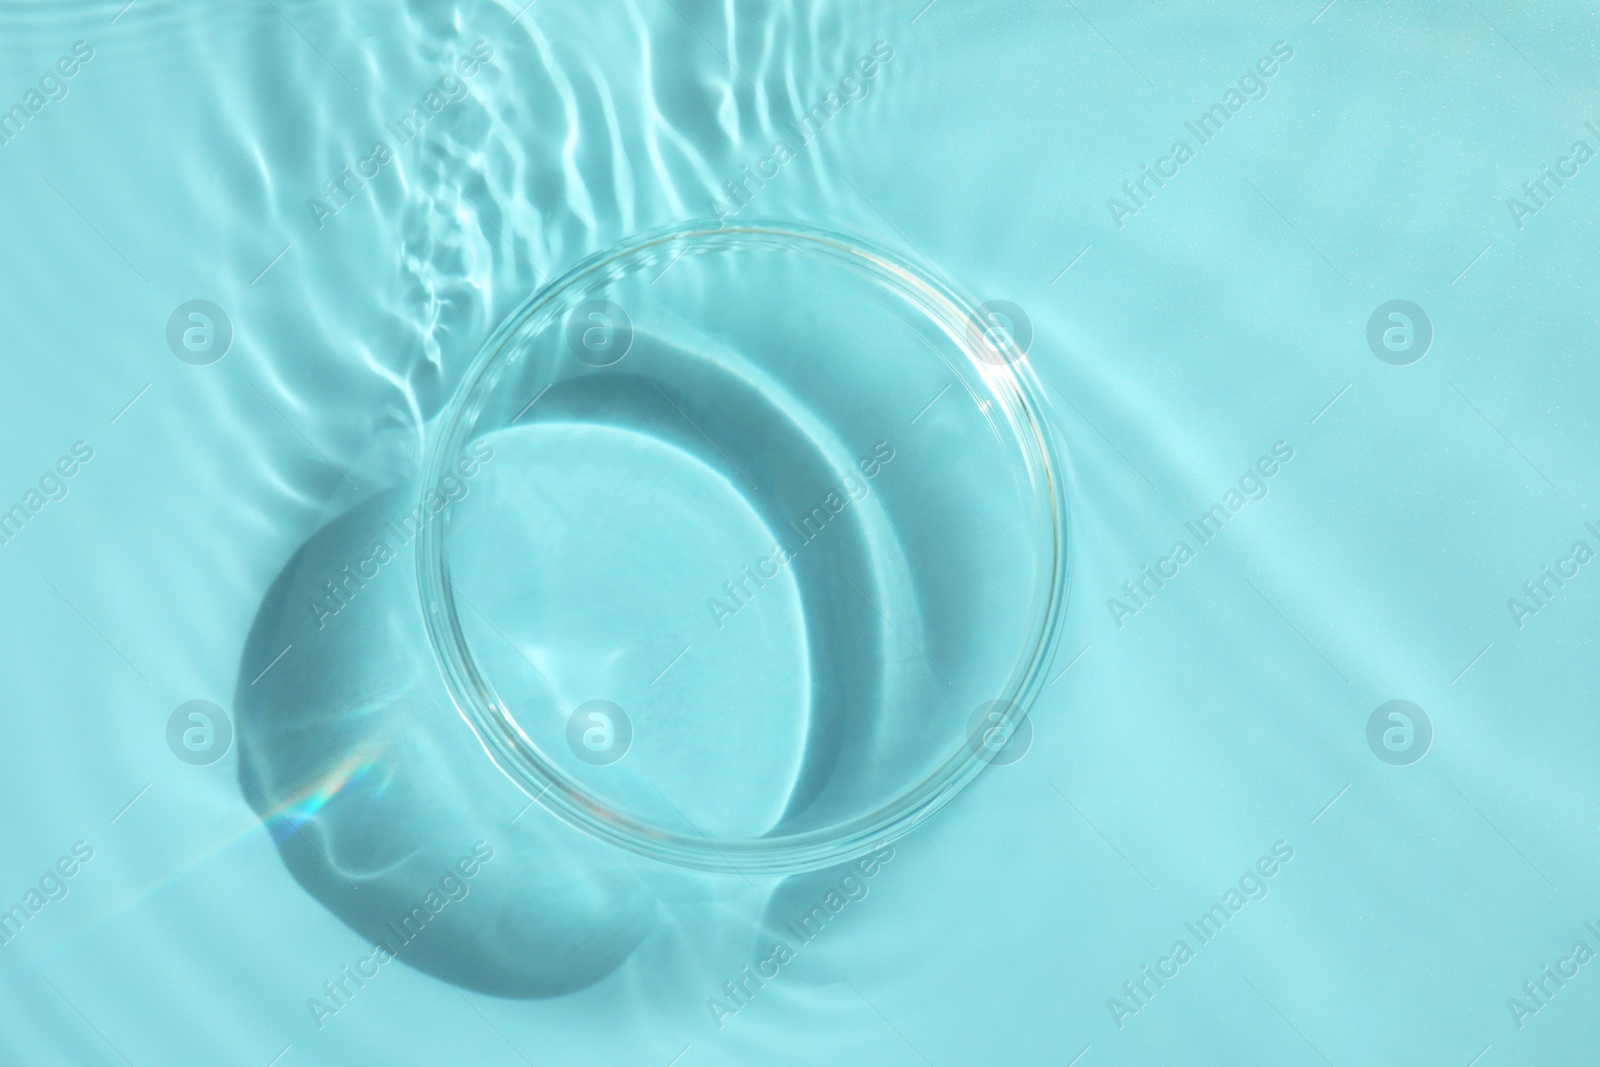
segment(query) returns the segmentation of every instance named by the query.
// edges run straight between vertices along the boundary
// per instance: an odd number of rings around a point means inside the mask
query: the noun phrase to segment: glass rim
[[[588,257],[543,286],[506,318],[480,349],[445,410],[424,466],[423,486],[436,484],[468,443],[500,368],[517,357],[519,338],[537,336],[554,324],[574,292],[584,293],[662,261],[704,252],[795,251],[841,265],[886,289],[953,341],[1000,407],[1031,484],[1036,575],[1025,644],[996,700],[1009,701],[1026,718],[1041,688],[1060,637],[1069,581],[1067,510],[1061,465],[1039,382],[1007,332],[1001,331],[1002,359],[993,359],[994,341],[975,304],[944,281],[863,240],[797,224],[753,220],[735,225],[701,221],[644,232]],[[878,807],[833,824],[785,834],[780,828],[762,836],[719,837],[664,828],[610,805],[545,757],[487,679],[460,624],[446,549],[450,514],[426,526],[418,540],[418,585],[426,631],[453,704],[496,766],[536,802],[574,828],[647,857],[695,870],[781,876],[843,863],[904,835],[947,803],[988,764],[963,738],[941,762]]]

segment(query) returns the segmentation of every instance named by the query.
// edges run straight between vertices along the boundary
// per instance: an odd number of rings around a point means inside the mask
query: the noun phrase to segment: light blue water
[[[21,906],[0,947],[0,1063],[1140,1064],[1552,1064],[1600,1059],[1594,619],[1595,363],[1595,13],[1585,5],[1189,4],[719,4],[185,5],[138,1],[0,8],[0,110],[17,104],[0,149],[7,357],[0,361],[0,512],[19,506],[0,551],[8,737],[0,763],[0,907]],[[651,869],[554,821],[494,770],[462,722],[427,694],[414,634],[329,621],[336,642],[261,654],[249,635],[275,581],[302,548],[350,561],[328,525],[374,494],[400,508],[434,420],[487,335],[550,276],[634,233],[720,212],[745,167],[770,175],[739,212],[856,233],[1027,315],[1073,502],[1074,599],[1026,753],[992,767],[927,825],[860,867],[774,881]],[[168,720],[195,699],[219,704],[235,726],[226,756],[203,767],[176,758]],[[797,769],[773,745],[742,810],[679,784],[734,830],[770,821]],[[797,589],[782,587],[738,640],[780,649]],[[430,929],[382,963],[372,946],[419,903]],[[190,300],[221,308],[230,345],[183,334]],[[920,384],[906,392],[905,438],[945,427]],[[409,558],[369,589],[403,618]],[[820,104],[830,117],[803,148],[790,124]],[[420,137],[390,126],[421,106]]]

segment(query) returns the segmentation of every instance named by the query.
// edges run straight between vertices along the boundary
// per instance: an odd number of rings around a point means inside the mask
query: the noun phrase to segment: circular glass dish
[[[516,310],[481,349],[442,420],[425,472],[418,575],[426,626],[454,703],[498,767],[543,806],[577,828],[646,856],[697,869],[779,874],[829,867],[902,835],[950,799],[994,758],[1039,691],[1056,644],[1068,586],[1067,520],[1058,458],[1035,381],[1007,323],[924,271],[860,241],[796,226],[685,226],[638,236],[581,263]]]

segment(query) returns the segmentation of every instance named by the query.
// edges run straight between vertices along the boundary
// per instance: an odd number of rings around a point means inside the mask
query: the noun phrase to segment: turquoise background
[[[0,754],[0,903],[9,908],[80,841],[94,854],[0,952],[0,1060],[10,1063],[1080,1064],[1553,1064],[1600,1059],[1600,965],[1586,965],[1520,1026],[1507,1002],[1582,942],[1600,952],[1595,626],[1600,580],[1587,565],[1520,627],[1507,603],[1597,526],[1596,167],[1591,161],[1523,218],[1507,204],[1600,125],[1594,5],[1467,0],[1439,5],[1212,3],[634,4],[135,3],[0,6],[0,109],[19,102],[82,40],[94,53],[0,150],[0,273],[7,341],[0,367],[0,510],[12,507],[80,440],[94,454],[0,551],[7,737]],[[734,937],[667,936],[582,993],[545,999],[489,998],[395,963],[319,1030],[305,1001],[371,947],[299,887],[239,787],[234,753],[206,768],[175,760],[164,735],[171,711],[190,699],[231,706],[249,624],[268,585],[291,554],[438,412],[482,339],[545,279],[631,233],[693,217],[879,41],[894,57],[758,195],[750,212],[863,234],[1031,317],[1035,366],[1068,458],[1076,572],[1058,674],[1033,711],[1034,742],[909,838],[817,940],[721,1027],[706,1002],[762,951]],[[1294,457],[1131,619],[1106,606],[1279,441]],[[1293,56],[1121,226],[1108,205],[1280,41]],[[194,298],[223,307],[235,335],[224,359],[194,367],[167,348],[168,316]],[[1421,361],[1392,366],[1367,346],[1368,318],[1395,298],[1421,306],[1434,334]],[[1366,740],[1374,708],[1412,700],[1432,721],[1431,750],[1409,766],[1381,761]],[[387,129],[481,40],[493,55],[405,146]],[[1281,842],[1294,853],[1205,946],[1186,929]],[[333,216],[306,204],[382,139],[394,156]],[[1195,955],[1131,1017],[1109,1004],[1182,938]],[[752,915],[774,887],[732,890],[728,914]]]

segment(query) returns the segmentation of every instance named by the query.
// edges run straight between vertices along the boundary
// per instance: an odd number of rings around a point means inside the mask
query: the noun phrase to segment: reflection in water
[[[258,813],[268,822],[286,864],[303,887],[366,939],[389,947],[402,961],[468,988],[509,996],[553,996],[581,988],[613,970],[643,938],[658,906],[629,857],[571,831],[535,805],[516,817],[527,801],[491,765],[453,709],[436,673],[421,622],[409,545],[370,579],[348,578],[350,560],[364,559],[415,499],[408,487],[378,494],[329,524],[297,552],[274,582],[250,636],[244,662],[265,662],[290,645],[290,655],[253,684],[241,677],[237,702],[241,786]],[[340,615],[320,618],[310,606],[329,595],[329,584],[355,592]]]
[[[294,193],[268,215],[294,237],[293,259],[274,268],[286,325],[258,324],[259,343],[273,354],[260,388],[348,468],[348,432],[411,430],[436,414],[489,327],[562,267],[635,231],[702,214],[743,162],[768,155],[778,137],[841,87],[841,59],[889,63],[880,27],[794,5],[734,26],[728,10],[693,10],[696,23],[631,8],[600,24],[584,8],[551,8],[507,22],[520,5],[468,22],[419,5],[398,29],[385,30],[382,62],[345,64],[368,92],[339,116],[339,135],[305,146],[289,127],[256,123],[274,133],[269,153]],[[553,997],[585,988],[635,959],[638,972],[619,979],[637,995],[670,968],[713,969],[763,937],[756,922],[771,887],[665,869],[589,840],[551,817],[497,773],[443,692],[420,622],[410,539],[389,537],[393,558],[376,558],[374,538],[416,506],[407,463],[391,463],[380,478],[359,477],[362,486],[395,484],[336,517],[298,549],[267,591],[243,654],[236,706],[240,787],[303,888],[375,947],[347,962],[356,976],[393,958],[467,988],[514,997]],[[837,159],[823,149],[849,126],[866,137],[877,105],[851,103],[763,190],[759,213],[808,218],[830,199]],[[305,200],[346,163],[358,169],[380,139],[393,150],[356,195],[310,207]],[[447,103],[411,140],[389,132],[397,113],[436,87]],[[812,746],[793,803],[814,797],[831,753]],[[716,78],[682,57],[704,51],[708,32],[733,64]],[[340,279],[367,276],[398,252],[397,280],[350,293]],[[325,472],[285,474],[298,503],[313,507]],[[494,854],[469,879],[459,867],[480,843]],[[370,419],[351,420],[351,397],[372,405]],[[255,674],[287,648],[292,649],[257,681]],[[842,669],[821,662],[822,683]],[[886,80],[877,69],[869,77],[875,94]]]

